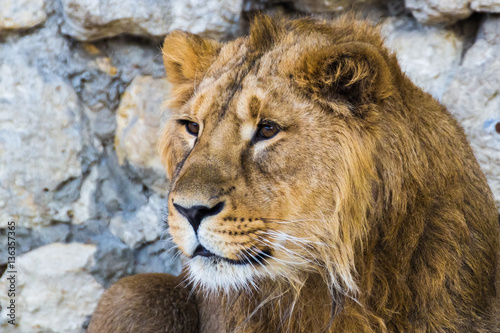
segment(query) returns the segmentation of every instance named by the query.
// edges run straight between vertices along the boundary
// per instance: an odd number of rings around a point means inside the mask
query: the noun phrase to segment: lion
[[[440,103],[412,83],[399,67],[396,56],[385,47],[376,26],[345,17],[332,21],[304,18],[292,20],[261,15],[255,18],[248,36],[224,43],[181,31],[173,31],[164,39],[163,60],[173,93],[168,105],[174,112],[159,141],[159,151],[170,181],[168,225],[173,240],[186,259],[186,269],[180,277],[157,274],[131,276],[116,283],[102,298],[90,324],[89,332],[472,332],[499,332],[495,302],[495,272],[498,264],[499,232],[498,214],[490,190],[461,127]]]

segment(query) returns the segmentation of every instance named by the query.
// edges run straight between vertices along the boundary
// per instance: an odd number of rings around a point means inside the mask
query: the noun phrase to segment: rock
[[[142,75],[151,75],[156,78],[164,76],[165,72],[162,59],[159,55],[159,45],[153,42],[149,42],[143,39],[142,40],[138,40],[122,37],[117,37],[106,42],[106,51],[115,66],[119,68],[120,72],[120,78],[128,84],[137,76]]]
[[[117,68],[113,65],[112,60],[108,57],[100,57],[96,58],[95,63],[96,67],[102,72],[107,74],[110,76],[115,76],[117,73]]]
[[[98,183],[95,200],[96,204],[96,208],[101,219],[105,217],[110,217],[119,212],[131,212],[135,211],[148,202],[144,191],[144,184],[140,183],[140,180],[132,180],[129,175],[126,168],[119,166],[116,155],[110,146],[107,146],[98,166]]]
[[[435,98],[440,99],[445,91],[460,62],[465,40],[465,36],[456,29],[450,28],[442,28],[423,26],[411,18],[407,17],[390,17],[381,24],[381,29],[382,33],[385,37],[386,45],[396,53],[399,62],[402,68],[412,80],[416,84],[426,91],[432,94]]]
[[[74,77],[73,82],[83,102],[83,111],[89,122],[91,133],[96,136],[99,140],[105,141],[113,138],[116,125],[114,113],[119,103],[120,95],[124,90],[125,84],[118,77],[109,75],[106,71],[113,72],[118,70],[113,65],[110,59],[106,57],[99,57],[91,61],[88,61],[86,69],[81,74]],[[107,63],[110,68],[99,68],[99,62]]]
[[[29,228],[18,226],[16,226],[16,255],[20,255],[31,250],[50,243],[59,242],[64,242],[67,240],[70,233],[70,228],[68,224],[57,223],[47,226],[38,226],[33,228]],[[5,264],[8,258],[7,251],[7,243],[8,239],[7,234],[8,229],[0,229],[0,265]]]
[[[93,311],[103,291],[102,287],[87,271],[93,260],[93,256],[96,250],[96,246],[77,243],[66,244],[54,243],[17,257],[16,267],[17,271],[16,292],[16,311],[18,326],[14,328],[4,321],[0,326],[5,333],[16,332],[31,333],[46,332],[82,333],[82,325],[86,319]],[[10,301],[6,291],[10,284],[7,278],[10,274],[6,272],[0,281],[0,304],[6,304]],[[4,306],[1,313],[2,322],[7,316],[7,310]]]
[[[168,30],[168,23],[170,16],[169,10],[170,4],[168,1],[148,1],[142,0],[138,1],[100,0],[61,0],[65,24],[62,32],[70,35],[78,40],[85,41],[114,36],[119,34],[126,33],[137,35],[152,36],[158,37],[165,34]]]
[[[240,15],[243,8],[243,0],[196,0],[172,1],[172,10],[172,22],[169,31],[176,29],[181,29],[204,36],[220,40],[224,40],[234,38],[240,34]]]
[[[126,165],[130,171],[130,177],[138,180],[158,194],[167,195],[168,183],[156,149],[156,144],[161,132],[162,126],[170,115],[169,110],[163,108],[162,104],[169,94],[170,86],[164,78],[156,79],[150,76],[137,76],[131,83],[123,95],[118,109],[116,113],[116,120],[117,128],[115,136],[115,149],[120,165]]]
[[[131,249],[108,231],[107,231],[92,240],[98,244],[97,252],[94,255],[95,264],[91,267],[90,271],[95,278],[106,288],[121,278],[133,274],[135,261],[134,255]]]
[[[0,169],[0,227],[4,227],[8,220],[14,219],[21,226],[30,226],[50,223],[56,215],[63,216],[68,214],[58,209],[65,204],[56,201],[56,193],[71,182],[81,177],[81,166],[79,155],[82,148],[81,117],[77,96],[73,89],[60,77],[49,73],[44,74],[19,58],[8,58],[0,64],[0,137],[0,160],[5,161]],[[66,201],[66,196],[71,196],[67,189],[61,201]],[[79,188],[72,188],[74,192]]]
[[[361,7],[368,6],[381,3],[381,0],[360,0],[356,1],[344,0],[294,0],[293,5],[296,9],[303,12],[312,13],[337,12],[345,11],[351,8],[356,7]]]
[[[97,168],[92,168],[90,173],[84,180],[80,190],[80,195],[79,199],[72,203],[71,215],[73,224],[80,224],[94,217],[95,203],[95,198],[97,186],[97,177],[98,173]]]
[[[162,126],[169,115],[168,109],[162,112],[162,104],[169,92],[170,86],[164,78],[159,79],[155,79],[150,76],[138,76],[131,83],[123,95],[118,109],[116,113],[116,118],[117,128],[115,138],[115,147],[120,165],[126,161],[135,166],[146,168],[152,168],[162,172],[163,168],[156,150],[156,145]]]
[[[5,30],[9,30],[26,29],[34,27],[44,22],[47,18],[45,7],[44,0],[0,0],[0,31]]]
[[[59,31],[58,15],[54,14],[59,1],[53,0],[45,0],[45,10],[48,16],[42,27],[38,29],[31,29],[24,31],[11,32],[7,33],[0,31],[1,38],[0,47],[0,58],[3,61],[10,60],[27,62],[30,66],[38,69],[42,72],[62,77],[66,77],[68,70],[72,64],[72,55],[70,49],[70,43],[69,39],[61,35]],[[3,9],[0,4],[0,13]],[[13,3],[18,0],[12,0]],[[25,1],[18,1],[21,3]]]
[[[239,30],[238,23],[243,0],[188,0],[184,1],[146,0],[61,0],[63,9],[64,21],[63,32],[81,41],[92,40],[119,35],[124,33],[141,36],[155,38],[162,37],[172,30],[177,28],[215,38],[226,38],[235,34]]]
[[[108,141],[113,138],[114,133],[116,129],[116,124],[114,120],[114,112],[110,109],[100,104],[98,111],[93,110],[84,104],[83,111],[85,115],[89,121],[91,132],[98,140],[104,141]],[[91,86],[92,88],[96,88],[95,86]]]
[[[473,11],[470,7],[470,0],[406,0],[405,2],[406,6],[417,20],[425,24],[434,25],[441,24],[450,25],[471,15]]]
[[[470,5],[471,7],[474,11],[483,12],[487,12],[500,13],[500,1],[498,0],[472,0]]]
[[[139,208],[136,212],[130,213],[124,213],[118,214],[111,219],[109,227],[111,233],[119,238],[132,249],[138,248],[142,244],[158,240],[166,228],[163,221],[162,209],[167,206],[166,204],[166,200],[157,195],[150,196],[147,204]]]
[[[182,265],[180,257],[179,259],[178,251],[172,241],[168,240],[160,240],[143,247],[138,250],[136,256],[136,273],[166,273],[174,275],[178,275],[181,273]]]
[[[487,178],[496,200],[500,212],[500,77],[497,73],[500,73],[500,17],[493,17],[486,20],[480,30],[476,41],[465,55],[462,65],[458,70],[454,78],[443,97],[443,102],[463,126],[470,141],[475,154]]]
[[[158,45],[145,40],[133,39],[126,40],[123,36],[110,40],[78,44],[71,60],[73,64],[77,63],[79,68],[70,78],[83,103],[83,110],[89,124],[91,136],[104,143],[111,142],[115,135],[116,125],[115,112],[119,105],[121,96],[133,78],[144,73],[165,76]]]

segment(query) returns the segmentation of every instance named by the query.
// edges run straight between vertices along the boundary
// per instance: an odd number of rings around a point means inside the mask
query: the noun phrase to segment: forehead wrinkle
[[[263,96],[262,89],[258,87],[258,78],[254,75],[248,75],[242,83],[242,90],[239,98],[236,103],[236,114],[238,118],[241,122],[248,120],[258,119],[258,114],[254,114],[251,103],[253,99],[257,99],[260,106],[262,98],[257,97],[259,96]]]
[[[239,124],[239,133],[243,141],[249,141],[252,139],[256,124],[258,118],[254,117],[250,108],[250,104],[252,99],[256,98],[253,93],[252,88],[248,88],[248,80],[252,77],[250,77],[245,80],[243,90],[240,96],[237,100],[236,105],[236,109],[234,113],[236,120]]]
[[[233,81],[231,79],[229,85],[226,85],[226,89],[227,93],[224,97],[225,97],[223,103],[221,103],[221,106],[219,112],[219,120],[222,120],[226,114],[232,101],[233,101],[233,98],[238,91],[241,91],[241,73],[237,72]]]
[[[260,63],[262,56],[266,53],[258,53],[249,51],[241,39],[234,51],[229,53],[225,46],[221,52],[226,55],[221,57],[225,61],[219,60],[216,65],[212,63],[210,76],[199,85],[208,91],[212,92],[212,96],[205,99],[214,101],[210,107],[205,109],[204,115],[208,116],[217,112],[213,105],[218,107],[218,121],[220,122],[226,115],[228,111],[235,107],[237,112],[247,108],[241,108],[238,104],[239,98],[234,101],[235,96],[239,96],[244,89],[242,84],[249,77],[255,77],[260,71]],[[236,58],[234,53],[237,49]],[[242,114],[243,119],[246,116]],[[207,81],[211,81],[209,85]]]
[[[243,82],[246,78],[252,71],[257,72],[260,67],[260,58],[262,54],[251,54],[244,54],[238,62],[234,65],[235,71],[230,79],[231,88],[225,102],[221,108],[219,119],[222,119],[225,115],[230,105],[233,98],[237,92],[241,92],[243,84]]]
[[[268,103],[268,95],[269,87],[264,83],[259,81],[259,78],[255,77],[255,79],[252,84],[248,89],[251,93],[248,98],[246,104],[246,108],[250,113],[250,117],[260,120],[263,107]],[[254,114],[251,112],[254,110],[250,110],[250,103],[252,98],[256,98],[259,104],[257,112]]]
[[[230,70],[216,78],[210,78],[210,84],[203,83],[204,92],[202,94],[206,97],[199,109],[202,110],[204,118],[208,117],[216,112],[221,120],[220,114],[228,107],[237,89],[236,85],[231,85],[231,83],[235,81],[234,77],[235,73]]]
[[[209,78],[208,81],[210,84],[203,83],[200,87],[199,98],[192,104],[195,104],[191,109],[196,112],[199,119],[205,122],[209,121],[215,115],[219,115],[219,110],[226,97],[224,93],[222,94],[220,93],[225,91],[224,86],[225,82],[229,81],[228,76],[232,73],[226,73],[217,78]]]

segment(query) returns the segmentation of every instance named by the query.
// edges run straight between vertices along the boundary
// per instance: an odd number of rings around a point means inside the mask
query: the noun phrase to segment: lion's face
[[[308,69],[295,65],[310,61],[300,46],[292,42],[264,52],[253,51],[249,41],[243,38],[224,45],[180,32],[173,32],[165,41],[164,58],[168,77],[174,85],[172,118],[166,126],[160,146],[161,154],[171,181],[168,208],[169,231],[178,247],[186,257],[193,281],[210,288],[247,286],[264,277],[290,277],[320,266],[333,265],[344,280],[344,285],[352,285],[349,269],[351,264],[345,241],[354,232],[349,224],[342,225],[341,201],[353,196],[362,203],[366,199],[356,187],[365,186],[363,168],[368,168],[369,153],[365,155],[359,120],[350,114],[350,105],[345,97],[339,96],[329,101],[328,107],[313,98],[313,92],[302,90],[296,82],[307,80]],[[333,247],[338,253],[335,262],[325,263],[325,253],[330,253]]]
[[[314,219],[319,219],[318,213],[333,203],[332,190],[325,176],[331,172],[333,144],[327,144],[333,119],[287,93],[287,84],[282,79],[250,74],[241,82],[241,90],[235,92],[230,101],[228,95],[234,91],[232,73],[228,73],[217,79],[207,79],[200,85],[197,95],[176,114],[169,125],[169,131],[172,138],[172,155],[178,158],[173,164],[178,166],[172,176],[172,184],[169,201],[169,219],[170,233],[181,251],[190,258],[188,262],[194,276],[207,283],[221,285],[242,283],[256,275],[277,274],[291,266],[305,264],[295,256],[302,252],[293,247],[307,247],[309,239],[302,228],[314,228]],[[301,228],[289,228],[294,223]]]

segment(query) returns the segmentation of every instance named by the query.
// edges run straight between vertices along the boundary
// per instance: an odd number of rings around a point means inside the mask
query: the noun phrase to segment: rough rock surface
[[[115,137],[115,148],[120,164],[122,164],[126,161],[135,166],[149,167],[161,171],[163,170],[156,149],[157,142],[162,126],[169,115],[168,110],[162,111],[162,104],[165,100],[168,94],[170,88],[168,82],[163,78],[155,79],[150,76],[137,76],[130,85],[122,96],[120,104],[116,114],[116,119],[117,127]]]
[[[64,32],[79,40],[93,40],[125,33],[158,37],[164,34],[168,31],[168,26],[170,6],[170,2],[166,1],[129,1],[107,0],[102,1],[98,0],[61,0],[65,21]]]
[[[464,61],[455,76],[443,98],[443,102],[464,127],[478,160],[485,174],[494,193],[498,207],[500,208],[500,75],[500,17],[494,17],[485,21],[479,32],[478,38],[465,55]]]
[[[70,43],[67,38],[60,34],[59,27],[59,18],[55,15],[57,6],[54,2],[59,0],[44,0],[46,14],[48,19],[41,25],[25,31],[0,31],[0,64],[5,61],[25,62],[31,66],[51,74],[55,74],[62,77],[66,77],[74,55],[70,51]],[[18,0],[10,0],[14,3]]]
[[[0,0],[0,31],[5,30],[11,30],[26,29],[34,27],[44,22],[47,17],[45,10],[44,0]]]
[[[96,279],[100,283],[106,288],[119,279],[123,277],[128,276],[134,273],[135,258],[132,250],[120,240],[112,235],[106,230],[93,240],[98,244],[98,248],[94,255],[94,265],[90,268],[90,272]],[[146,260],[153,260],[157,258],[148,257]]]
[[[435,98],[440,99],[445,91],[460,62],[465,38],[464,34],[459,32],[458,29],[446,28],[440,28],[424,26],[409,17],[392,17],[385,20],[381,27],[386,40],[386,45],[395,51],[399,62],[402,68],[414,82],[426,91],[432,94]]]
[[[136,257],[136,273],[156,272],[161,273],[168,273],[176,275],[181,274],[181,260],[179,260],[179,255],[175,246],[171,240],[164,239],[145,246],[138,251]]]
[[[449,25],[454,23],[459,20],[464,19],[471,15],[473,11],[470,7],[470,0],[405,0],[406,7],[410,10],[417,20],[423,23],[432,25],[437,24],[442,24]]]
[[[169,110],[162,106],[170,91],[170,86],[164,77],[156,79],[151,76],[137,76],[131,83],[123,95],[116,114],[116,132],[114,140],[114,145],[119,164],[124,166],[146,186],[155,192],[167,196],[168,182],[156,150],[156,145],[162,126],[170,115]]]
[[[119,214],[112,218],[109,226],[111,233],[119,238],[133,250],[142,244],[151,242],[159,239],[165,230],[165,226],[163,222],[164,213],[164,207],[166,207],[166,200],[153,194],[149,199],[147,204],[141,207],[135,212],[128,214]]]
[[[95,198],[97,187],[97,169],[94,167],[82,183],[80,189],[80,197],[75,202],[71,204],[71,208],[70,212],[72,219],[72,224],[80,224],[94,217],[95,207]]]
[[[500,13],[500,1],[498,0],[472,0],[470,5],[473,10],[476,11],[481,12],[485,12]]]
[[[22,60],[7,59],[0,63],[0,134],[0,160],[5,161],[0,169],[0,227],[5,226],[8,220],[15,219],[20,226],[31,226],[57,220],[69,221],[69,216],[62,208],[64,201],[73,199],[60,197],[58,201],[53,192],[67,186],[77,186],[82,172],[79,154],[82,148],[81,114],[76,93],[64,80],[55,75],[41,72]]]
[[[93,260],[93,256],[96,250],[95,246],[76,243],[67,244],[53,243],[30,252],[18,257],[16,265],[17,270],[16,302],[18,306],[16,313],[18,325],[15,329],[5,321],[7,313],[5,307],[1,313],[1,328],[4,333],[17,332],[29,333],[42,332],[61,332],[70,333],[82,332],[82,324],[93,311],[99,298],[103,291],[102,287],[87,271]],[[6,289],[10,284],[5,274],[0,281],[0,304],[6,304],[10,301],[7,297]]]
[[[64,242],[67,240],[70,233],[70,226],[66,223],[58,223],[47,226],[42,225],[34,227],[26,227],[16,226],[16,233],[15,238],[17,243],[16,248],[16,255],[22,254],[44,245],[56,242]],[[8,257],[8,245],[7,247],[8,239],[7,234],[8,229],[4,229],[0,228],[0,265],[7,263]]]
[[[221,38],[233,35],[237,32],[239,16],[242,6],[242,0],[188,0],[184,1],[146,0],[61,0],[63,9],[65,24],[62,31],[79,40],[94,40],[118,35],[124,33],[148,37],[162,37],[172,30],[178,28],[216,38]]]
[[[169,30],[180,29],[188,31],[208,37],[222,40],[235,37],[240,33],[240,17],[243,6],[243,0],[194,0],[172,1],[172,4],[172,22]]]

